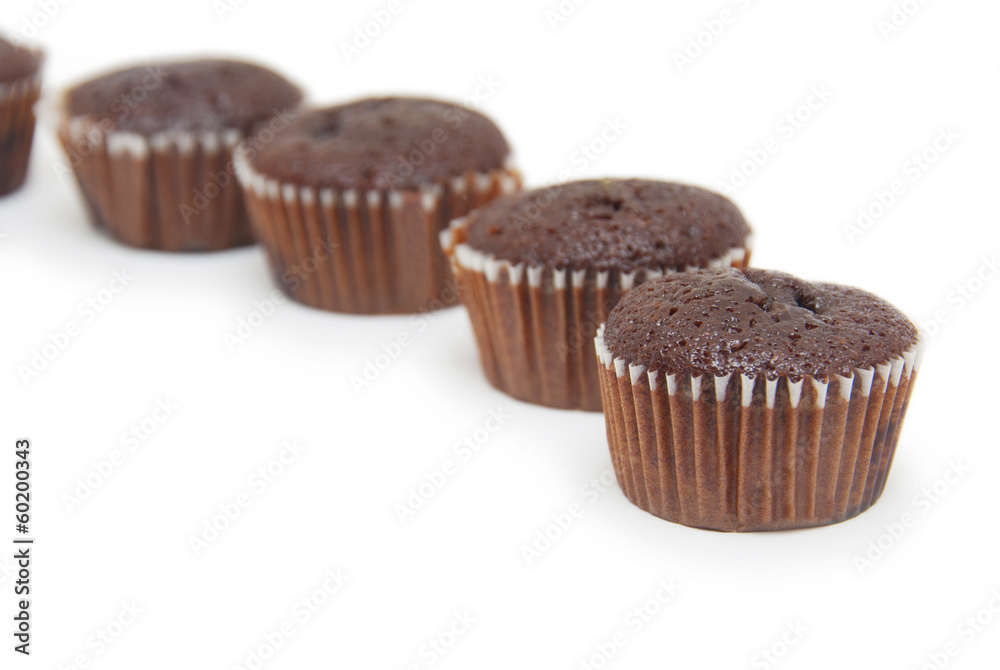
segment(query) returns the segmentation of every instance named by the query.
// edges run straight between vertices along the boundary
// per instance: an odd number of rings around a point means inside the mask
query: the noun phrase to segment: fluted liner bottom
[[[919,345],[885,364],[866,369],[856,369],[851,377],[834,376],[827,382],[807,376],[802,381],[756,379],[741,375],[718,377],[664,374],[614,358],[604,345],[602,325],[595,342],[610,452],[618,482],[630,502],[659,517],[689,526],[724,531],[760,531],[819,526],[841,522],[865,511],[882,496],[923,351]]]
[[[91,213],[94,224],[122,243],[135,247],[167,251],[216,251],[253,244],[253,238],[232,165],[232,149],[243,137],[236,129],[206,133],[169,132],[147,137],[133,133],[109,130],[87,117],[64,118],[58,129],[58,135]]]
[[[555,408],[602,411],[602,398],[597,372],[594,366],[594,333],[624,293],[650,278],[665,274],[663,269],[642,269],[629,272],[558,269],[531,267],[489,257],[466,245],[467,222],[457,219],[442,236],[442,245],[451,259],[459,289],[470,316],[484,372],[492,386],[520,400]],[[746,267],[750,253],[747,248],[738,248],[711,262],[710,266]]]
[[[258,241],[265,247],[276,282],[291,298],[313,307],[337,312],[367,314],[413,313],[457,304],[458,297],[450,267],[438,243],[438,235],[452,219],[520,187],[520,175],[514,170],[501,169],[485,173],[469,172],[438,186],[417,190],[358,191],[296,186],[267,178],[254,170],[242,149],[236,152],[237,169]]]

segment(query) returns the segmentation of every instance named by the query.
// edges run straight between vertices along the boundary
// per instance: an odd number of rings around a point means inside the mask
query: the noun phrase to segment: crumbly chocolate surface
[[[288,128],[262,147],[253,158],[253,166],[268,177],[296,184],[343,189],[409,189],[440,182],[468,171],[486,172],[503,167],[510,152],[507,142],[495,124],[483,115],[451,103],[419,98],[377,98],[312,111],[301,116]]]
[[[31,76],[38,70],[42,60],[42,54],[37,51],[21,47],[7,40],[0,36],[0,82],[9,82]]]
[[[252,64],[228,60],[197,60],[185,62],[161,63],[133,67],[108,74],[80,84],[67,92],[66,106],[71,116],[88,115],[99,121],[108,119],[115,129],[149,135],[163,131],[218,131],[234,128],[248,134],[258,123],[284,111],[296,108],[303,97],[300,89],[271,70]]]
[[[757,269],[738,270],[726,268],[674,274],[648,281],[628,293],[609,314],[604,337],[606,346],[617,357],[667,373],[764,375],[771,380],[783,375],[797,381],[807,374],[826,381],[832,373],[849,377],[854,368],[865,368],[886,362],[910,349],[917,342],[917,330],[907,317],[881,298],[856,288],[826,283],[811,283],[781,272]]]
[[[474,249],[514,263],[560,268],[630,271],[639,268],[682,269],[688,266],[703,266],[734,248],[743,246],[751,230],[738,208],[724,196],[694,186],[639,179],[615,180],[609,179],[572,182],[506,196],[477,211],[470,217],[467,242]]]

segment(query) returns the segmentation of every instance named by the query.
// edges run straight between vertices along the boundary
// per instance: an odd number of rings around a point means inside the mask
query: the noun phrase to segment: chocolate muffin
[[[18,189],[24,182],[28,167],[35,126],[34,106],[39,97],[41,85],[41,69],[43,58],[40,52],[14,44],[0,36],[0,196],[8,194]]]
[[[243,144],[238,153],[239,172],[257,235],[268,251],[274,275],[280,287],[294,299],[317,308],[346,313],[409,313],[441,307],[458,302],[449,268],[436,239],[450,220],[520,187],[519,173],[505,167],[511,150],[497,126],[481,114],[447,102],[413,98],[379,98],[308,111],[270,143],[258,134]]]
[[[835,524],[867,510],[883,492],[918,368],[920,348],[917,328],[888,302],[860,289],[825,283],[813,283],[770,270],[718,268],[653,279],[623,298],[610,314],[595,339],[611,454],[620,487],[634,504],[658,516],[690,526],[727,531],[774,530]]]
[[[295,118],[302,96],[300,89],[270,70],[252,64],[227,60],[199,60],[187,62],[157,63],[120,70],[81,84],[64,93],[61,108],[60,138],[96,224],[121,242],[139,247],[172,251],[200,251],[219,250],[251,244],[253,240],[232,164],[232,148],[255,129],[266,128],[277,135]]]
[[[634,179],[578,181],[503,197],[451,225],[441,242],[453,261],[463,299],[469,311],[486,377],[495,387],[519,399],[552,407],[601,411],[602,404],[598,375],[593,363],[593,338],[598,326],[623,293],[650,278],[698,267],[743,266],[749,261],[750,229],[737,207],[725,197],[697,187],[656,181]]]

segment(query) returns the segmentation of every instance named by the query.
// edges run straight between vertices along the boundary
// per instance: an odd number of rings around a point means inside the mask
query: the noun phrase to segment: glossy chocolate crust
[[[745,246],[750,229],[738,208],[723,196],[701,188],[673,183],[637,179],[617,180],[608,179],[572,182],[503,197],[470,217],[468,243],[473,249],[514,263],[559,268],[632,271],[640,268],[682,270],[690,266],[704,266],[733,249]]]
[[[670,374],[682,373],[723,375],[734,372],[750,376],[764,375],[771,380],[783,375],[797,382],[807,374],[824,381],[832,374],[850,376],[854,369],[885,363],[912,348],[917,340],[917,329],[902,313],[880,298],[859,289],[827,283],[811,283],[780,272],[757,269],[712,269],[670,275],[648,281],[627,294],[608,316],[604,342],[614,356]]]
[[[289,127],[260,148],[253,160],[253,167],[268,177],[284,182],[323,188],[370,190],[411,189],[444,181],[471,171],[482,173],[503,168],[510,151],[508,144],[495,124],[483,115],[454,104],[434,100],[410,98],[381,98],[362,100],[339,106],[316,110],[302,115]]]
[[[10,82],[34,75],[38,70],[42,60],[42,56],[40,52],[29,49],[23,48],[7,40],[0,36],[0,82]]]
[[[234,129],[249,133],[257,123],[283,111],[296,108],[303,97],[300,89],[272,71],[252,64],[227,60],[198,60],[186,62],[160,63],[133,67],[108,74],[80,84],[66,92],[66,108],[71,116],[89,116],[96,121],[109,121],[115,130],[133,132],[146,136],[165,131],[201,132]]]

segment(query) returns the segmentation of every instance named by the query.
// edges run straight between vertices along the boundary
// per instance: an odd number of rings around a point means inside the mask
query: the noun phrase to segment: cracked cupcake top
[[[571,182],[498,198],[469,216],[467,242],[472,249],[515,263],[558,268],[630,271],[634,269],[676,269],[704,266],[735,248],[745,246],[750,229],[738,208],[722,195],[693,186],[640,179],[608,179]]]
[[[483,115],[455,104],[434,100],[414,98],[377,98],[311,111],[302,115],[272,141],[259,149],[252,161],[253,167],[268,177],[295,184],[343,189],[411,189],[439,183],[470,171],[482,173],[503,168],[511,149],[497,126]]]
[[[832,373],[849,377],[855,368],[867,368],[896,358],[917,344],[917,330],[905,315],[877,296],[856,288],[826,283],[811,283],[781,272],[757,269],[740,270],[727,268],[673,274],[648,281],[626,294],[608,316],[604,335],[605,345],[614,356],[666,373],[763,375],[772,380],[784,375],[797,382],[806,375],[826,381]]]
[[[299,106],[302,98],[301,90],[271,70],[252,64],[227,60],[197,60],[187,62],[157,63],[120,70],[77,85],[66,93],[66,110],[72,116],[89,116],[98,121],[109,120],[114,129],[148,136],[162,131],[220,131],[234,128],[248,134],[257,123]]]

